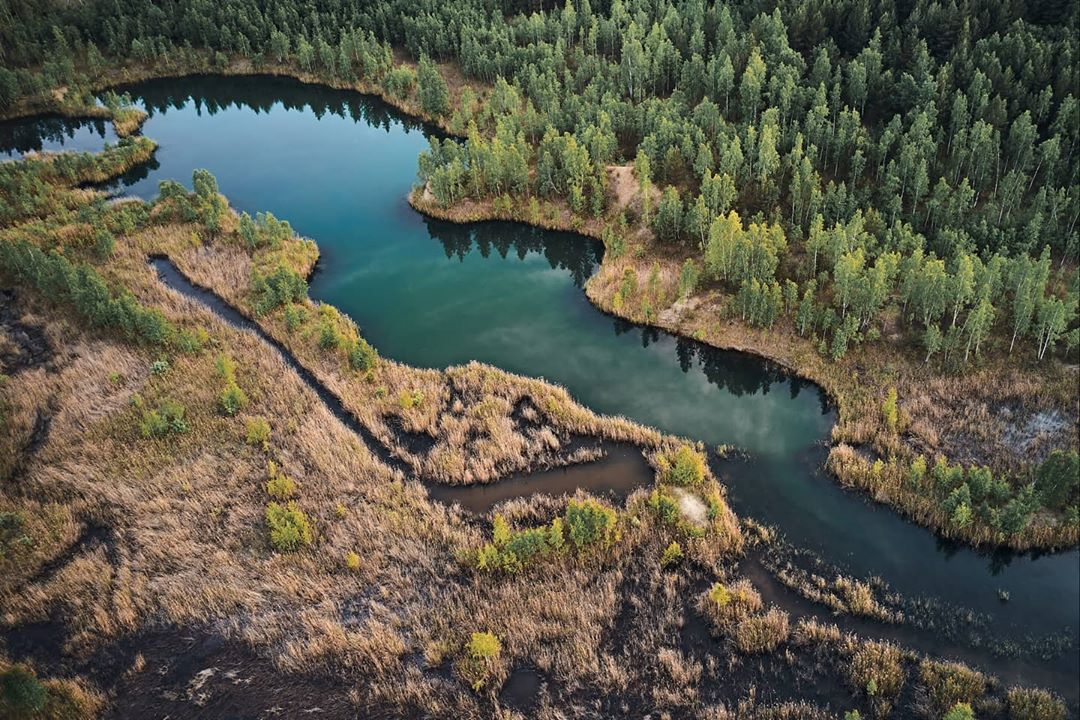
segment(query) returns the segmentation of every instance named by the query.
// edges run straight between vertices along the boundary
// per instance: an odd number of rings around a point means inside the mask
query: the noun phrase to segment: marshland
[[[728,307],[726,280],[693,260],[682,219],[673,242],[647,184],[648,168],[600,164],[609,193],[599,214],[529,187],[495,194],[476,186],[448,203],[440,194],[460,136],[482,158],[484,141],[459,122],[461,112],[508,103],[506,88],[365,38],[366,48],[389,48],[376,75],[306,67],[299,47],[272,61],[197,50],[85,66],[87,48],[74,51],[82,86],[13,100],[1,125],[0,294],[0,479],[0,708],[14,717],[250,717],[318,711],[329,717],[1073,717],[1080,702],[1080,575],[1075,508],[1076,344],[1064,338],[1039,363],[1007,361],[1008,338],[930,365],[906,350],[905,299],[885,303],[887,337],[857,339],[837,358],[831,328],[814,329],[825,349],[801,337],[798,302],[766,327]],[[1054,249],[1046,297],[1072,302],[1073,255]],[[432,69],[449,95],[443,113],[431,106]]]

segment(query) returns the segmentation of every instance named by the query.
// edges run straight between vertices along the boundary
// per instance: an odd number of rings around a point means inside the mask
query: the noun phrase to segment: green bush
[[[501,642],[498,637],[489,632],[473,632],[465,646],[465,656],[462,661],[461,669],[462,673],[471,684],[475,691],[479,691],[484,685],[492,672],[501,653]]]
[[[656,513],[663,522],[668,523],[675,523],[679,520],[680,514],[678,505],[674,499],[658,490],[654,490],[650,496],[648,504],[651,509]]]
[[[1043,504],[1050,508],[1061,509],[1080,501],[1080,457],[1076,451],[1067,452],[1055,449],[1039,467],[1036,476],[1035,489]]]
[[[47,691],[31,670],[22,665],[15,664],[0,673],[0,706],[1,714],[14,720],[34,717],[44,709],[47,699]]]
[[[682,549],[678,542],[672,541],[665,549],[662,554],[660,563],[664,567],[671,567],[680,563],[684,559],[684,554]]]
[[[966,703],[958,702],[947,712],[944,715],[942,720],[975,720],[975,716],[971,705]]]
[[[682,445],[671,456],[662,456],[659,463],[663,481],[669,483],[682,486],[698,486],[703,482],[705,475],[705,461],[701,454],[688,445]]]
[[[185,419],[186,410],[183,405],[170,399],[163,399],[156,410],[144,412],[140,426],[142,436],[158,438],[173,434],[182,433],[188,431],[188,424]]]
[[[283,266],[279,266],[267,276],[263,276],[257,272],[253,274],[252,283],[252,293],[254,297],[254,307],[256,314],[261,316],[272,312],[277,308],[288,303],[298,303],[306,297],[308,290],[307,281],[297,273]]]
[[[349,350],[348,356],[350,367],[354,370],[361,371],[365,371],[374,367],[377,361],[378,355],[374,348],[361,337],[352,346]]]
[[[225,388],[219,396],[219,404],[223,412],[229,416],[233,416],[240,412],[248,403],[248,398],[236,381],[235,370],[235,363],[230,356],[223,354],[218,356],[216,363],[217,369],[225,382]]]
[[[226,415],[233,416],[240,412],[248,403],[248,398],[242,389],[235,382],[227,384],[225,389],[219,396],[219,404],[222,410]]]
[[[274,502],[269,503],[266,510],[266,519],[270,535],[270,541],[275,550],[282,552],[295,551],[312,543],[313,535],[309,519],[293,500],[284,505]]]
[[[246,421],[246,442],[250,445],[262,447],[264,450],[268,448],[271,434],[271,426],[265,418],[260,416],[251,418]]]
[[[307,315],[306,309],[303,305],[295,304],[290,304],[285,308],[284,315],[284,319],[286,328],[291,334],[305,322]]]
[[[586,499],[581,501],[571,500],[567,506],[565,521],[566,530],[570,540],[578,552],[597,544],[607,546],[618,539],[616,512],[592,499]]]
[[[268,479],[266,485],[266,489],[269,495],[274,498],[280,500],[286,500],[290,498],[295,494],[296,488],[295,482],[284,473],[277,465],[274,461],[270,460],[267,465],[267,471]]]

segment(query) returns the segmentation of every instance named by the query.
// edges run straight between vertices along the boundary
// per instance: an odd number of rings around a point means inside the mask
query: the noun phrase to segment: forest
[[[632,162],[643,201],[625,221],[650,227],[660,241],[689,256],[688,278],[719,284],[733,293],[731,311],[751,325],[770,326],[786,313],[802,335],[818,337],[821,353],[838,359],[853,345],[878,338],[894,314],[928,360],[962,368],[991,344],[1035,361],[1058,352],[1073,355],[1079,341],[1076,281],[1080,115],[1077,98],[1077,2],[761,2],[463,3],[213,3],[85,2],[57,8],[46,23],[31,3],[9,2],[3,11],[4,69],[0,69],[0,109],[95,72],[112,58],[176,64],[197,48],[260,62],[293,60],[305,71],[343,79],[365,78],[394,95],[415,91],[426,115],[443,119],[459,138],[437,142],[421,162],[420,177],[445,206],[465,197],[558,197],[581,215],[601,215],[611,202],[607,165]],[[452,94],[435,63],[452,61],[466,77],[492,88],[481,101],[469,86]],[[395,47],[420,60],[416,69],[394,65]]]

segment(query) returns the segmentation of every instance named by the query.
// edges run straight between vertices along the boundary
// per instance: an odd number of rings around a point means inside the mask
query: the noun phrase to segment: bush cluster
[[[55,250],[47,252],[25,241],[7,241],[0,244],[0,274],[29,283],[44,296],[72,307],[75,312],[92,326],[119,330],[127,340],[148,344],[164,344],[174,337],[175,331],[159,310],[142,306],[130,293],[125,292],[116,297],[112,295],[101,276],[90,265],[76,264]]]
[[[494,516],[492,541],[486,544],[475,553],[473,563],[478,570],[517,573],[538,560],[563,553],[572,548],[581,553],[594,547],[606,547],[618,540],[617,514],[594,499],[570,500],[563,517],[558,517],[546,526],[513,531],[499,513]]]
[[[160,438],[172,434],[177,434],[187,432],[189,426],[185,418],[186,408],[179,402],[166,398],[161,401],[157,409],[144,411],[140,425],[141,434],[148,438]]]

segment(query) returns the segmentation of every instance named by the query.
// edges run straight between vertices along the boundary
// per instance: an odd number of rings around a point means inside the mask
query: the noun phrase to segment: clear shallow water
[[[0,160],[21,158],[29,152],[52,151],[100,151],[106,142],[115,144],[118,139],[111,123],[98,119],[71,119],[59,116],[46,116],[27,121],[23,120],[0,122]]]
[[[588,304],[581,287],[602,257],[599,245],[582,237],[505,223],[485,223],[464,227],[423,218],[409,208],[404,198],[415,178],[416,156],[427,145],[423,127],[400,117],[376,100],[272,78],[224,79],[195,78],[152,82],[125,89],[151,114],[142,131],[160,144],[154,161],[118,182],[118,191],[153,198],[160,180],[176,179],[189,185],[193,168],[209,168],[234,206],[252,212],[269,210],[318,242],[322,255],[310,292],[349,313],[382,354],[418,366],[441,367],[474,359],[562,384],[581,402],[600,412],[620,415],[713,445],[730,443],[750,451],[751,460],[718,463],[737,512],[780,527],[789,540],[858,575],[878,575],[904,595],[928,595],[991,615],[1002,638],[1069,631],[1075,646],[1050,664],[1073,679],[1080,670],[1075,640],[1080,618],[1080,554],[1076,551],[1041,557],[982,554],[946,544],[887,509],[840,489],[822,471],[833,413],[819,390],[754,357],[714,350],[606,316]],[[1009,603],[999,603],[998,589],[1010,592]]]

